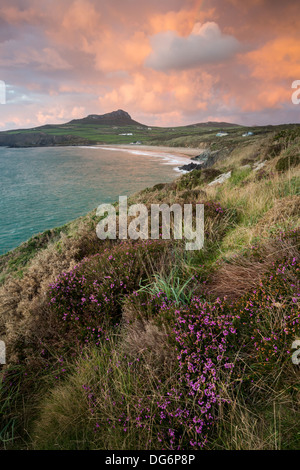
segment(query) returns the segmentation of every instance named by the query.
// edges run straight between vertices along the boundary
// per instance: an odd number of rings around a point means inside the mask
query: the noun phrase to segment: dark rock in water
[[[191,163],[189,164],[184,165],[178,168],[181,170],[186,171],[191,171],[195,169],[201,169],[202,167],[202,165],[201,164]]]
[[[226,148],[223,148],[225,149],[212,151],[208,149],[201,154],[197,156],[192,158],[193,161],[201,162],[201,168],[209,168],[214,165],[217,161],[224,159],[230,152],[230,150]]]
[[[209,157],[213,152],[210,151],[210,150],[206,150],[199,155],[192,157],[191,159],[195,161],[201,161],[199,160],[203,161],[207,160]]]
[[[228,155],[228,150],[226,149],[212,151],[208,149],[199,155],[192,158],[193,162],[178,168],[181,170],[187,171],[191,171],[197,169],[207,169],[212,167],[216,161],[220,160],[224,158]]]

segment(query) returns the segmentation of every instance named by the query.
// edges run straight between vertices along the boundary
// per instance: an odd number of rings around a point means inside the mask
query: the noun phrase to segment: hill
[[[117,126],[139,126],[146,127],[146,126],[132,119],[130,115],[126,112],[122,110],[118,110],[102,115],[93,114],[81,119],[73,120],[68,123],[69,124],[83,125],[83,126],[92,124],[93,125]]]
[[[133,142],[142,141],[142,143],[150,145],[182,146],[186,146],[186,139],[193,138],[192,146],[197,146],[208,138],[209,139],[215,135],[216,130],[225,130],[228,132],[243,128],[234,124],[222,122],[212,122],[192,124],[187,126],[181,126],[172,128],[152,127],[147,126],[132,119],[126,111],[118,110],[102,115],[93,114],[80,119],[76,119],[63,124],[49,124],[29,129],[23,129],[0,132],[0,146],[17,147],[29,147],[75,145],[118,144],[128,144]]]
[[[225,122],[212,121],[208,121],[208,122],[192,124],[185,127],[191,127],[210,128],[214,128],[218,129],[222,128],[224,129],[233,127],[242,127],[241,125]]]

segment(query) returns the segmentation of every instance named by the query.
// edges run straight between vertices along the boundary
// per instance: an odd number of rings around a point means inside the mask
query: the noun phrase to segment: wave
[[[80,148],[98,149],[114,151],[118,151],[132,154],[137,155],[141,155],[150,156],[155,158],[159,158],[165,160],[160,164],[169,165],[182,165],[187,164],[187,160],[190,161],[189,157],[182,157],[168,153],[162,152],[155,152],[138,149],[129,149],[115,147],[93,146],[81,146]],[[183,170],[180,170],[179,166],[175,166],[173,170],[182,173],[187,173]]]

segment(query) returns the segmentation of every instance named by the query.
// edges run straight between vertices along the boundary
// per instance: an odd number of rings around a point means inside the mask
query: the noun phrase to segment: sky
[[[5,83],[6,104],[0,104],[0,130],[33,127],[51,123],[62,123],[91,114],[102,114],[119,109],[125,110],[136,120],[148,125],[165,127],[211,121],[226,121],[250,126],[286,123],[300,123],[300,105],[292,104],[292,83],[300,78],[300,0],[38,0],[0,0],[0,80]]]

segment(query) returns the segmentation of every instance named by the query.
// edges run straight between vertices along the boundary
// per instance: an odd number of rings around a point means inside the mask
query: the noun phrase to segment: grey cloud
[[[218,25],[213,22],[209,22],[202,25],[196,24],[191,34],[187,37],[180,37],[174,31],[169,31],[157,34],[151,38],[152,52],[146,60],[145,65],[156,70],[170,70],[168,69],[180,70],[188,68],[195,68],[203,64],[208,64],[226,61],[235,54],[240,48],[239,42],[233,36],[222,34]]]

